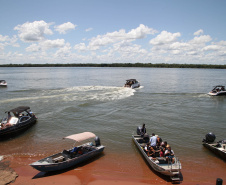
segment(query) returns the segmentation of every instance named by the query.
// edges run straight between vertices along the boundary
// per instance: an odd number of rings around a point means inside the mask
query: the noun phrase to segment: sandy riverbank
[[[4,171],[9,171],[14,172],[9,175],[9,178],[13,178],[16,180],[10,184],[15,185],[52,185],[50,184],[59,185],[63,184],[72,185],[116,185],[145,185],[149,184],[158,185],[167,185],[172,184],[168,179],[161,176],[155,173],[147,166],[145,161],[143,166],[137,166],[136,170],[131,170],[127,164],[118,166],[118,164],[107,162],[105,161],[93,160],[87,163],[82,164],[76,167],[69,170],[57,173],[49,173],[39,172],[28,165],[37,159],[37,157],[23,156],[6,156],[1,163],[6,165]],[[216,184],[216,178],[222,178],[224,182],[226,182],[225,175],[225,171],[223,170],[211,168],[207,169],[201,169],[200,164],[194,164],[192,167],[184,162],[182,172],[183,178],[180,184],[188,185],[192,184],[197,185],[212,185]]]

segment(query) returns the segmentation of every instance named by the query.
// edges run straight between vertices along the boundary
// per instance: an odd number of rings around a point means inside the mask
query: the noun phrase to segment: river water
[[[167,141],[180,159],[183,168],[182,173],[194,176],[199,182],[199,175],[192,172],[194,168],[203,169],[211,168],[226,172],[225,162],[217,157],[202,146],[202,140],[208,132],[212,132],[216,135],[217,140],[226,139],[226,97],[211,97],[206,94],[216,85],[226,85],[226,69],[176,69],[154,68],[98,68],[60,67],[54,68],[50,67],[36,68],[0,68],[0,79],[7,80],[8,88],[0,88],[0,119],[4,114],[4,112],[18,106],[29,106],[38,118],[38,123],[17,137],[0,142],[0,155],[18,155],[39,156],[43,157],[57,152],[62,149],[71,147],[73,143],[61,139],[65,136],[90,130],[100,137],[101,143],[106,146],[104,154],[97,162],[108,164],[114,163],[116,170],[127,171],[123,168],[128,169],[128,174],[138,166],[142,168],[146,165],[131,139],[131,135],[136,133],[136,127],[145,123],[148,133],[156,133],[165,141]],[[131,89],[123,87],[125,80],[130,78],[135,78],[140,81],[141,85],[140,89]],[[217,179],[209,169],[206,175]]]

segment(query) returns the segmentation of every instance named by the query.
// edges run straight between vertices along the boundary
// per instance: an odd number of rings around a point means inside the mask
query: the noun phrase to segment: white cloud
[[[37,44],[33,44],[26,48],[26,51],[31,52],[43,51],[54,48],[61,48],[65,46],[65,40],[63,39],[58,39],[54,40],[47,40],[40,42]]]
[[[129,39],[140,39],[145,38],[148,34],[152,34],[152,35],[156,33],[157,33],[157,31],[142,24],[140,24],[140,26],[135,29],[133,29],[129,32],[128,33],[126,37]]]
[[[6,46],[7,46],[19,47],[19,44],[17,42],[18,39],[16,35],[15,35],[11,38],[8,36],[6,36],[0,35],[0,49],[3,50],[4,50]]]
[[[155,45],[162,45],[171,43],[177,41],[177,37],[179,37],[182,35],[179,32],[175,33],[171,33],[166,31],[162,31],[158,36],[157,34],[157,37],[151,40],[150,39],[150,44]]]
[[[68,22],[63,24],[62,24],[54,27],[56,31],[57,31],[61,34],[66,34],[66,32],[70,30],[74,30],[77,25],[70,23],[72,22]]]
[[[70,56],[71,52],[71,48],[70,43],[66,43],[64,46],[57,50],[54,56],[57,57],[66,57]]]
[[[217,45],[210,45],[206,46],[202,49],[205,51],[216,51],[221,49],[221,47]]]
[[[198,37],[194,37],[190,42],[190,43],[195,44],[204,44],[211,41],[213,39],[208,35],[202,35]]]
[[[146,37],[149,34],[153,34],[157,33],[157,31],[142,24],[141,24],[135,29],[133,29],[127,33],[126,32],[124,29],[117,31],[105,34],[106,35],[99,35],[96,37],[91,38],[88,47],[90,50],[96,50],[100,48],[101,46],[105,46],[109,44],[111,44],[122,41],[133,41],[137,39],[141,39]]]
[[[8,36],[7,36],[0,35],[0,42],[5,42],[10,39],[9,38]]]
[[[18,36],[14,35],[15,36],[0,35],[0,60],[6,63],[23,63],[24,61],[28,61],[32,63],[37,63],[47,61],[50,63],[68,63],[72,62],[85,63],[89,62],[94,63],[103,63],[128,62],[132,63],[136,62],[161,63],[217,63],[226,64],[226,41],[222,40],[218,42],[212,42],[212,39],[210,35],[203,35],[204,31],[201,29],[195,32],[193,38],[187,41],[182,38],[180,32],[172,33],[164,31],[158,34],[156,30],[142,24],[135,28],[127,31],[124,29],[114,31],[101,35],[95,35],[89,38],[88,37],[91,33],[87,34],[85,39],[80,38],[80,42],[77,42],[72,48],[70,44],[78,40],[76,34],[70,41],[71,43],[68,43],[64,40],[65,36],[56,34],[54,40],[51,40],[46,36],[54,34],[50,28],[53,23],[47,23],[44,21],[35,21],[31,23],[28,22],[21,25],[18,25],[13,29],[18,31]],[[55,30],[63,34],[70,30],[75,29],[76,25],[69,22],[55,27]],[[19,47],[19,42],[34,42],[32,43],[23,43],[17,52],[16,48],[10,51],[10,47]],[[25,52],[23,52],[22,46],[26,45]],[[91,31],[92,27],[82,31]]]
[[[80,43],[76,45],[75,44],[74,49],[80,51],[78,52],[83,51],[87,50],[87,48],[85,44],[86,43]]]
[[[46,40],[40,44],[43,46],[43,47],[48,49],[51,48],[60,48],[64,46],[65,44],[65,40],[63,39],[58,39],[54,40]]]
[[[27,22],[21,25],[17,25],[14,29],[14,30],[18,30],[19,34],[19,37],[22,41],[27,42],[31,42],[40,41],[45,39],[45,35],[52,35],[53,33],[49,27],[52,24],[46,22],[42,20],[40,21],[35,21],[31,23],[29,22]]]
[[[31,44],[30,46],[26,48],[26,51],[29,52],[36,52],[41,50],[41,47],[37,44]]]
[[[201,29],[197,31],[193,34],[197,36],[203,34],[203,30]]]
[[[93,28],[88,28],[84,31],[88,32],[93,30]]]

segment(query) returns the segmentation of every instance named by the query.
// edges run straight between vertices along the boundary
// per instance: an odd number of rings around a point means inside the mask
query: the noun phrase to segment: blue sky
[[[226,0],[133,0],[66,0],[62,1],[58,0],[41,0],[37,1],[27,0],[0,0],[0,64],[47,63],[158,63],[207,64],[226,64],[226,15],[225,11],[226,5]]]

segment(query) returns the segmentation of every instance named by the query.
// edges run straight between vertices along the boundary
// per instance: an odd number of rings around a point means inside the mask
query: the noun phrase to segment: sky
[[[221,64],[226,65],[226,0],[37,0],[0,0],[0,64],[23,64],[27,63],[34,64],[52,64],[59,63],[63,64],[74,63],[138,63],[201,64]]]

